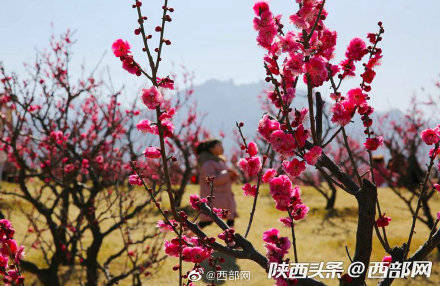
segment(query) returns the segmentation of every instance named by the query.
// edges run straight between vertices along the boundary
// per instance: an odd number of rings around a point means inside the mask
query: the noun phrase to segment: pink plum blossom
[[[262,181],[265,183],[271,182],[270,181],[274,176],[275,178],[275,176],[277,172],[275,169],[269,169],[263,174],[262,179]]]
[[[305,65],[305,69],[307,73],[310,77],[311,84],[316,87],[320,86],[326,81],[328,77],[328,73],[327,69],[326,64],[323,58],[318,56],[315,56],[310,59]],[[307,82],[307,78],[305,76],[305,82]]]
[[[238,165],[243,172],[249,177],[255,177],[261,169],[262,165],[260,157],[256,156],[252,157],[246,158],[241,158],[238,163]]]
[[[365,42],[361,39],[359,38],[355,38],[350,41],[350,42],[345,55],[346,55],[347,59],[355,61],[358,61],[362,59],[362,58],[366,53],[366,46]]]
[[[112,45],[112,48],[113,52],[116,57],[126,57],[130,52],[130,46],[128,42],[121,39],[117,39]]]
[[[290,180],[286,175],[280,175],[280,176],[273,178],[269,183],[270,193],[272,196],[276,203],[276,207],[277,209],[282,211],[286,211],[288,206],[290,202],[290,199],[293,194],[292,182]]]
[[[150,109],[156,109],[162,103],[163,99],[163,97],[159,90],[154,86],[151,87],[147,89],[142,89],[142,100],[145,105]]]
[[[298,147],[297,146],[296,141],[292,134],[286,133],[281,130],[277,130],[273,132],[272,133],[270,137],[270,142],[272,145],[273,149],[277,152],[286,156],[290,156],[294,154],[294,149]]]
[[[136,124],[137,129],[145,133],[147,133],[158,134],[158,130],[156,125],[152,125],[154,124],[150,121],[146,119],[143,120]]]
[[[129,184],[132,185],[137,185],[141,186],[143,185],[143,181],[142,180],[137,174],[134,174],[129,176]]]
[[[306,165],[304,161],[299,161],[298,159],[294,158],[293,160],[289,161],[284,161],[282,164],[284,171],[292,177],[295,178],[299,176],[306,168]]]
[[[192,194],[191,196],[190,194],[190,204],[192,208],[196,210],[200,210],[200,204],[208,202],[206,198],[201,198],[197,195],[196,194]]]
[[[321,156],[322,152],[322,148],[318,146],[313,146],[304,156],[304,158],[309,165],[315,165],[319,157]]]
[[[431,145],[436,144],[439,142],[440,138],[440,132],[439,128],[434,128],[436,129],[426,129],[421,132],[421,136],[422,140],[428,145]]]
[[[250,183],[246,183],[242,188],[243,192],[244,190],[244,195],[247,196],[251,196],[255,197],[257,190],[257,186],[255,185],[251,185]]]
[[[268,115],[264,115],[262,119],[259,122],[258,128],[258,132],[268,141],[269,141],[273,132],[280,129],[280,125],[278,121],[274,120],[271,120],[269,116]]]
[[[371,138],[367,138],[365,143],[364,144],[364,145],[367,150],[374,151],[378,149],[382,144],[383,146],[383,137],[379,136],[377,137]]]
[[[161,154],[160,149],[159,149],[156,147],[147,147],[144,152],[145,157],[152,159],[156,159],[161,157]]]
[[[390,221],[391,221],[391,218],[387,216],[386,217],[383,213],[383,215],[379,217],[376,221],[376,225],[379,227],[383,227],[388,226]]]
[[[309,210],[309,206],[308,208],[305,204],[296,204],[293,206],[292,215],[293,219],[296,220],[300,220],[304,218],[307,214]]]
[[[195,246],[197,247],[185,247],[182,252],[182,256],[184,261],[196,263],[200,263],[211,256],[212,250],[209,250],[203,247]]]
[[[256,156],[258,153],[258,148],[256,143],[252,142],[251,141],[248,145],[247,152],[249,155],[249,156],[253,157],[251,156]]]

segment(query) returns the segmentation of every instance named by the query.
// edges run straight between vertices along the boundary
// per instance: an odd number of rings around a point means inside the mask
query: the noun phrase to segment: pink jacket
[[[234,195],[231,188],[232,182],[228,173],[228,169],[226,163],[223,161],[208,160],[201,166],[199,176],[200,192],[200,196],[206,198],[210,193],[210,187],[206,181],[206,177],[215,177],[214,181],[213,198],[212,206],[216,208],[229,209],[230,211],[229,215],[227,219],[233,219],[237,217],[236,206]],[[200,215],[200,221],[211,221],[211,218],[205,215]]]

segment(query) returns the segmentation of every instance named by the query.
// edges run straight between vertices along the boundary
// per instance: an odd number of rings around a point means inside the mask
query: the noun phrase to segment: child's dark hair
[[[199,155],[203,152],[210,152],[210,149],[219,143],[221,143],[221,141],[217,139],[207,139],[209,140],[205,140],[199,143],[196,149],[196,154]]]
[[[384,157],[381,155],[377,156],[373,156],[372,158],[372,161],[375,163],[384,163],[385,161],[384,162]]]

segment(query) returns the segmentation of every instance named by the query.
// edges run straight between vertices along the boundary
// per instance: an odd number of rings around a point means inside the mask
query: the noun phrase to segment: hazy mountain
[[[199,110],[207,115],[204,120],[209,129],[213,131],[216,136],[220,130],[227,133],[234,129],[236,121],[243,121],[246,125],[246,130],[255,130],[262,113],[258,97],[261,93],[265,85],[265,82],[252,83],[248,84],[236,85],[232,80],[226,81],[210,80],[200,85],[195,87],[195,97],[198,102]]]
[[[220,130],[227,135],[236,129],[236,122],[244,122],[245,126],[243,129],[244,133],[252,136],[255,134],[258,123],[263,113],[259,97],[267,84],[263,81],[255,83],[243,84],[235,84],[233,80],[223,81],[213,79],[194,87],[195,99],[198,101],[199,111],[206,113],[204,121],[206,127],[211,130],[214,136],[218,136]],[[227,148],[234,144],[232,136],[227,136],[224,141]],[[294,101],[306,102],[299,97]]]
[[[206,113],[204,120],[205,126],[212,131],[213,136],[218,136],[220,130],[227,134],[231,134],[231,131],[236,130],[235,123],[236,121],[245,123],[244,133],[252,137],[255,134],[258,123],[263,113],[259,99],[259,97],[266,85],[264,81],[255,83],[243,84],[235,84],[233,80],[225,81],[221,81],[213,79],[194,87],[195,93],[194,98],[198,101],[199,111]],[[347,133],[356,138],[364,138],[363,131],[364,129],[360,118],[357,114],[354,119],[354,123],[347,126]],[[292,106],[299,107],[307,106],[307,102],[304,91],[297,91],[297,95],[293,102]],[[405,115],[398,109],[390,111],[390,117],[384,122],[401,119]],[[224,141],[227,148],[234,144],[231,136],[227,136]],[[374,122],[378,122],[378,118],[383,116],[384,112],[377,112],[373,118]]]

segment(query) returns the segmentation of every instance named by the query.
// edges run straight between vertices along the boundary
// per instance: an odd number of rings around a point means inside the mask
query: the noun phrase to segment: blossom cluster
[[[420,135],[420,136],[425,144],[430,145],[435,145],[430,150],[428,154],[430,159],[433,163],[435,159],[439,157],[440,153],[440,125],[436,126],[438,127],[432,128],[428,128],[422,131]],[[438,167],[440,170],[440,160],[438,160]],[[434,188],[437,189],[437,187]]]
[[[120,59],[122,63],[122,67],[127,71],[132,74],[139,76],[141,75],[141,71],[138,64],[135,61],[132,55],[131,54],[131,48],[128,42],[121,39],[118,39],[113,43],[112,48],[114,55]]]
[[[291,246],[291,243],[287,237],[281,237],[279,234],[279,230],[275,228],[271,228],[263,233],[263,240],[265,243],[265,247],[267,252],[266,256],[267,256],[270,262],[281,262],[285,254],[287,254]]]
[[[210,257],[212,249],[208,247],[196,236],[192,236],[190,237],[186,236],[182,236],[182,238],[175,238],[170,241],[166,240],[164,243],[165,253],[171,256],[177,257],[181,256],[184,261],[196,263],[200,263]]]
[[[247,147],[247,151],[248,157],[244,158],[241,158],[238,163],[239,168],[243,171],[244,174],[251,178],[256,176],[261,169],[262,165],[261,158],[257,156],[258,152],[258,148],[256,144],[254,142],[250,142]]]
[[[258,2],[254,5],[254,28],[258,32],[257,41],[267,52],[264,61],[267,72],[266,81],[274,83],[275,89],[267,92],[267,98],[278,108],[282,108],[285,112],[295,96],[295,91],[298,79],[302,75],[304,82],[312,87],[317,87],[330,80],[335,90],[331,96],[335,101],[332,107],[332,122],[344,126],[350,122],[356,112],[360,114],[363,123],[366,128],[365,134],[369,134],[368,128],[373,124],[370,116],[374,109],[366,102],[369,98],[368,93],[371,89],[371,84],[376,74],[374,68],[379,65],[382,57],[382,50],[375,45],[381,40],[382,26],[379,22],[380,32],[376,34],[370,32],[367,37],[372,46],[367,46],[364,40],[357,38],[351,40],[346,50],[345,59],[336,65],[331,63],[337,40],[337,33],[327,28],[324,23],[328,13],[323,6],[324,2],[315,0],[297,1],[301,6],[296,14],[290,15],[289,20],[298,28],[299,32],[289,31],[284,33],[280,15],[274,17],[266,1]],[[360,75],[362,79],[361,87],[352,89],[347,92],[347,96],[342,96],[338,90],[340,83],[336,86],[333,79],[336,74],[340,81],[347,77],[355,75],[356,65],[368,54],[369,58],[364,65],[364,72]],[[295,143],[282,144],[282,142],[294,141],[291,136],[276,132],[272,140],[280,143],[273,144],[277,151],[289,155]],[[369,135],[365,147],[372,152],[381,145],[381,138],[373,138]],[[267,136],[262,135],[268,140]]]
[[[0,277],[3,277],[3,282],[7,285],[22,285],[24,281],[24,277],[21,275],[19,265],[20,267],[20,262],[24,255],[24,247],[17,244],[16,240],[13,239],[15,231],[12,225],[9,221],[5,219],[1,219],[0,222]]]
[[[421,137],[424,142],[428,145],[430,145],[437,144],[440,140],[440,125],[433,129],[426,129],[421,132]]]

